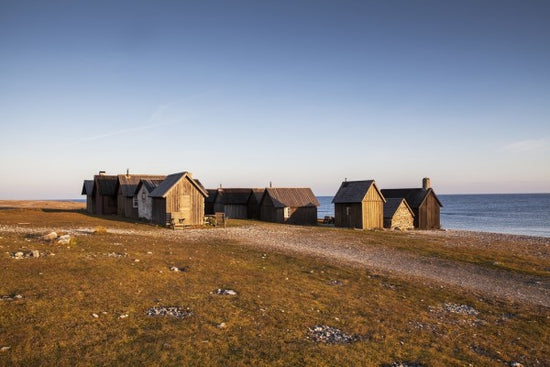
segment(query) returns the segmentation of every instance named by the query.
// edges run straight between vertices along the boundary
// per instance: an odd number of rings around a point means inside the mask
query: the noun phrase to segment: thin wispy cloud
[[[504,151],[515,153],[526,152],[534,152],[546,150],[550,148],[550,138],[541,138],[539,139],[531,139],[514,142],[506,145],[501,148]]]

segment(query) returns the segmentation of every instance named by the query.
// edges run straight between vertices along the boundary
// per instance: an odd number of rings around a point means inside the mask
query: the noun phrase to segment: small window
[[[136,208],[138,207],[138,200],[137,196],[134,196],[133,199],[133,207]]]
[[[348,205],[345,209],[346,211],[346,216],[349,216],[350,214],[351,209]]]
[[[284,207],[284,218],[286,219],[290,217],[290,208],[288,207]]]
[[[144,200],[145,202],[146,198],[147,195],[145,191],[142,191],[142,193],[141,198],[143,202]]]

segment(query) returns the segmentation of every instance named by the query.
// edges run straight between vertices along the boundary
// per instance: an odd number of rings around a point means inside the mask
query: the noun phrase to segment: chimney
[[[128,167],[126,174],[127,178],[128,177],[130,176],[129,172],[129,168]]]
[[[430,178],[426,177],[422,179],[422,186],[424,190],[426,190],[430,188]]]
[[[270,181],[269,183],[269,187],[272,188],[272,182]]]
[[[100,176],[105,175],[106,171],[102,170],[98,172],[100,173],[99,174]]]

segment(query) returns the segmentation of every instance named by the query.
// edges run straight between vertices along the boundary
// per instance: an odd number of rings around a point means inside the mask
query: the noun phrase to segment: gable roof
[[[118,181],[118,177],[114,175],[94,175],[94,181],[97,188],[99,194],[105,196],[117,196]]]
[[[314,206],[316,207],[320,205],[317,199],[310,188],[266,188],[262,202],[267,194],[270,197],[275,207],[310,207]]]
[[[185,178],[189,179],[192,184],[200,191],[203,196],[207,197],[208,193],[207,192],[202,185],[192,178],[190,174],[186,171],[177,173],[166,176],[166,178],[150,193],[150,197],[166,197],[168,193],[180,180]]]
[[[94,184],[94,180],[84,180],[82,190],[81,195],[92,195],[93,193]]]
[[[385,189],[381,190],[382,194],[387,198],[405,198],[408,204],[411,208],[416,209],[420,207],[426,198],[432,192],[436,200],[441,207],[443,206],[441,202],[435,194],[432,188],[428,188],[427,190],[423,188],[406,188],[404,189]]]
[[[250,190],[252,190],[251,194],[249,198],[249,202],[259,204],[262,198],[265,191],[265,188],[253,188]]]
[[[141,179],[158,180],[164,180],[166,176],[164,175],[133,175],[135,174],[130,175],[120,174],[118,176],[119,188],[123,196],[129,197],[133,197],[137,191],[138,184],[139,184]]]
[[[397,210],[401,204],[401,203],[405,203],[404,204],[414,218],[414,214],[412,210],[404,198],[388,198],[387,197],[385,205],[384,203],[383,216],[385,218],[392,218]]]
[[[362,181],[344,181],[341,185],[335,196],[332,201],[334,204],[347,203],[358,203],[362,202],[371,186],[373,186],[381,197],[383,201],[385,201],[384,197],[376,185],[374,180],[364,180]]]
[[[141,179],[135,190],[136,195],[138,193],[142,186],[146,186],[145,187],[148,193],[151,193],[163,180],[143,179]]]
[[[246,205],[250,196],[253,190],[249,188],[220,188],[218,191],[218,199],[222,201],[224,205]]]

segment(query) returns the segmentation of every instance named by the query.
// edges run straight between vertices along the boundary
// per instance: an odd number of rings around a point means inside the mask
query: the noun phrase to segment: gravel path
[[[184,239],[190,241],[224,240],[235,241],[253,248],[276,252],[303,254],[325,259],[332,263],[352,265],[399,277],[434,283],[441,286],[455,286],[486,296],[550,307],[550,278],[525,275],[507,271],[488,268],[472,264],[424,256],[401,250],[380,246],[369,246],[361,243],[361,238],[353,233],[337,230],[320,231],[318,228],[264,224],[238,227],[209,229],[192,229],[180,231],[108,229],[109,233],[133,235],[141,235],[174,239]],[[435,232],[431,233],[411,232],[412,237],[445,236],[449,237],[474,236],[481,246],[494,234],[486,234],[467,232]],[[538,238],[523,238],[521,245],[537,248],[541,257],[547,257],[550,241]],[[25,228],[14,226],[0,226],[0,232],[30,232],[46,233],[53,229],[39,228]],[[77,234],[92,233],[91,229],[79,228],[68,231]]]

